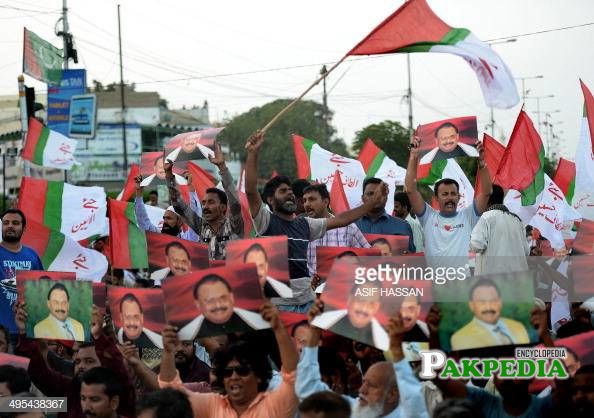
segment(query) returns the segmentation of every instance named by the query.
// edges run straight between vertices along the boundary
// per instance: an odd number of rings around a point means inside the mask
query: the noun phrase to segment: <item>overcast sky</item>
[[[378,24],[401,5],[403,1],[303,0],[297,2],[265,0],[240,1],[122,0],[121,5],[125,81],[135,83],[140,91],[156,91],[174,107],[200,105],[207,99],[211,110],[211,121],[238,114],[275,99],[297,96],[316,78],[323,63],[332,63],[340,58]],[[516,77],[543,75],[543,79],[526,80],[529,96],[556,96],[540,101],[541,111],[557,111],[551,118],[561,136],[561,155],[573,159],[579,131],[583,100],[579,84],[580,77],[594,90],[594,25],[579,28],[521,37],[512,42],[493,45]],[[407,126],[408,106],[402,97],[407,88],[406,56],[402,54],[377,57],[355,57],[342,64],[328,78],[329,106],[335,113],[333,122],[340,136],[350,144],[356,131],[369,124],[388,119],[398,120]],[[594,22],[594,0],[427,0],[430,6],[449,26],[469,28],[480,39],[487,40]],[[412,82],[415,125],[454,116],[477,115],[480,133],[484,130],[490,118],[474,73],[461,58],[444,54],[413,54],[412,59]],[[107,83],[119,80],[116,1],[68,0],[69,21],[79,54],[79,64],[71,67],[87,69],[88,85],[94,79]],[[61,48],[61,39],[53,33],[62,5],[62,0],[0,0],[0,24],[2,28],[0,71],[0,94],[15,94],[17,89],[16,78],[21,71],[23,25]],[[496,136],[509,136],[519,109],[495,110]],[[321,101],[321,87],[317,87],[305,98]],[[225,74],[250,72],[285,67],[296,68],[230,76]],[[536,111],[536,99],[527,99],[526,107],[529,112]],[[45,86],[27,77],[27,83],[45,91]],[[536,124],[537,114],[529,113]]]

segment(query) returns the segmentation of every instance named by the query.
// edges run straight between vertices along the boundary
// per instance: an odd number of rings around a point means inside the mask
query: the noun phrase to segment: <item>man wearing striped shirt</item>
[[[308,267],[310,275],[315,274],[317,269],[316,258],[316,250],[318,246],[346,247],[357,248],[370,248],[369,244],[357,226],[353,223],[346,226],[327,231],[322,238],[309,242],[308,247]],[[332,218],[333,216],[329,211],[330,198],[329,193],[325,184],[315,184],[305,188],[303,192],[303,204],[306,215],[311,218]]]

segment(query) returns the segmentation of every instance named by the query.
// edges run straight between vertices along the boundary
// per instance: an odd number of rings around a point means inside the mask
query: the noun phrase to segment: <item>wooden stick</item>
[[[298,97],[286,106],[273,117],[261,130],[263,134],[273,125],[288,111],[298,102],[311,90],[331,72],[336,68],[343,62],[344,62],[349,55],[347,53],[342,59],[337,62],[328,70],[323,74],[314,82]]]

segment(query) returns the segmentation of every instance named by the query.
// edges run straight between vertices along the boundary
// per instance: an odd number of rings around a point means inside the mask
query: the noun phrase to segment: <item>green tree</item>
[[[408,145],[410,142],[410,135],[408,129],[402,126],[398,121],[386,120],[379,123],[370,125],[356,132],[356,137],[352,147],[354,152],[358,154],[366,141],[369,138],[392,159],[399,165],[405,168],[408,160]]]
[[[259,177],[268,178],[274,170],[283,175],[291,177],[296,177],[296,168],[291,135],[296,134],[315,141],[321,146],[333,152],[343,155],[348,155],[347,148],[344,142],[340,139],[332,139],[335,129],[323,119],[323,105],[313,101],[301,101],[281,118],[276,124],[267,131],[265,138],[265,144],[261,151],[259,159]],[[246,159],[245,144],[248,137],[258,129],[263,127],[283,108],[288,104],[291,100],[279,99],[260,107],[256,107],[232,119],[218,137],[221,142],[227,144],[234,157],[242,160]]]

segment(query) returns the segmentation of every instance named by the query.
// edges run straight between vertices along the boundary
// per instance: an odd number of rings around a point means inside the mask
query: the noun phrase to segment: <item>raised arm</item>
[[[135,203],[135,212],[138,223],[140,228],[146,231],[153,232],[160,232],[159,228],[151,223],[145,208],[143,198],[143,187],[140,185],[142,181],[142,175],[135,176],[136,195],[134,205]]]
[[[257,190],[258,154],[264,140],[263,133],[258,131],[248,139],[246,145],[247,155],[245,171],[245,189],[250,211],[253,218],[257,215],[263,202]]]
[[[480,174],[480,192],[475,197],[475,205],[477,210],[480,215],[487,209],[489,199],[492,193],[492,183],[490,175],[485,159],[485,151],[482,142],[478,141],[477,144],[477,151],[479,152],[478,163]]]
[[[425,206],[425,202],[417,187],[417,168],[419,161],[419,148],[420,142],[417,136],[413,136],[410,146],[410,150],[405,179],[405,190],[408,196],[413,211],[418,216],[424,212]]]
[[[263,319],[270,323],[271,328],[274,333],[279,349],[280,357],[282,365],[282,370],[286,373],[290,373],[296,370],[298,361],[298,354],[294,344],[288,334],[286,329],[280,319],[278,310],[274,304],[268,302],[261,306],[260,311]]]
[[[376,187],[373,197],[365,203],[355,208],[340,214],[332,218],[328,218],[326,228],[327,230],[346,226],[354,222],[363,216],[379,204],[381,204],[382,200],[388,195],[388,185],[382,182],[382,187]]]

